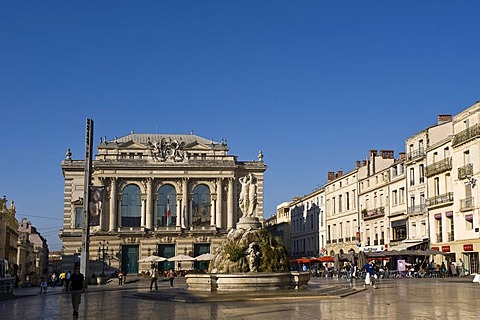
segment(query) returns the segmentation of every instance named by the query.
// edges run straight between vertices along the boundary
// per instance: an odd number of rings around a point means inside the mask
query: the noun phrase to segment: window
[[[393,190],[392,193],[392,205],[398,205],[398,192],[397,190]]]
[[[346,210],[350,210],[350,195],[347,191],[346,196]]]
[[[139,227],[141,224],[141,198],[140,189],[137,185],[131,184],[127,185],[123,191],[123,194],[121,206],[121,226],[130,227]]]
[[[424,166],[425,165],[421,164],[419,166],[419,177],[420,181],[418,182],[423,183],[425,182],[425,171]]]
[[[158,194],[157,208],[156,225],[159,226],[176,226],[177,217],[176,196],[176,191],[172,185],[164,185],[159,188]]]
[[[399,204],[403,204],[405,201],[405,188],[400,188],[399,191]]]
[[[415,183],[415,179],[414,168],[410,168],[410,186],[413,186]]]
[[[342,200],[342,195],[340,195],[338,196],[339,204],[339,212],[342,212],[343,210],[342,206],[342,202],[343,198]]]
[[[210,211],[211,207],[210,198],[210,193],[209,188],[205,185],[202,184],[195,187],[193,191],[192,208],[192,225],[197,227],[202,226],[210,226]]]
[[[81,207],[75,207],[75,228],[83,228],[83,208]]]
[[[439,196],[440,194],[440,187],[439,178],[437,177],[435,178],[434,179],[434,194],[435,196]]]
[[[470,155],[469,150],[468,150],[464,152],[463,157],[464,165],[466,165],[470,164]]]

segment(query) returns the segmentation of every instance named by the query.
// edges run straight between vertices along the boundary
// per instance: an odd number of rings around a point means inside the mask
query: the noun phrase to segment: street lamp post
[[[108,248],[109,242],[104,240],[100,242],[99,241],[98,254],[99,252],[99,257],[101,257],[102,261],[102,277],[105,276],[104,272],[105,260],[106,255],[108,255]]]

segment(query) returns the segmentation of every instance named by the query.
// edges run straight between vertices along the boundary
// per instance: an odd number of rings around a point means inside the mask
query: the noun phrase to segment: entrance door
[[[210,244],[194,244],[194,256],[196,257],[202,254],[206,253],[210,253]],[[209,263],[211,261],[195,261],[194,264],[194,269],[197,270],[203,271],[208,269]]]
[[[467,266],[467,271],[469,268],[469,274],[478,273],[479,269],[478,266],[479,260],[479,256],[478,252],[474,252],[472,253],[468,253],[467,255],[469,259],[469,266]]]
[[[123,245],[122,248],[122,266],[121,268],[124,274],[138,274],[138,270],[139,250],[139,246],[137,245]]]
[[[158,247],[158,252],[159,256],[167,258],[172,258],[175,254],[175,245],[173,244],[159,244]],[[165,271],[175,267],[175,265],[173,261],[163,261],[165,262],[160,262],[158,267],[160,271]]]

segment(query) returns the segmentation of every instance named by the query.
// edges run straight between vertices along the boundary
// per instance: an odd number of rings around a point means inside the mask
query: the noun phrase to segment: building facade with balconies
[[[385,244],[388,244],[389,238],[389,209],[390,209],[388,200],[390,179],[389,175],[391,166],[395,161],[393,151],[389,150],[380,150],[379,155],[375,149],[370,151],[369,159],[366,164],[358,169],[359,197],[361,224],[361,245],[360,250],[365,251],[381,251],[385,249]]]
[[[360,229],[360,221],[358,205],[358,186],[357,179],[361,161],[357,161],[356,168],[349,172],[344,174],[343,171],[332,172],[328,172],[327,181],[325,185],[325,202],[326,222],[327,228],[326,233],[327,237],[326,250],[331,256],[338,253],[343,254],[352,251],[358,252],[358,237]]]
[[[453,138],[451,143],[452,151],[452,176],[451,180],[453,185],[452,189],[454,196],[453,209],[452,207],[453,215],[449,218],[454,226],[449,230],[453,231],[451,238],[447,241],[438,245],[439,249],[444,251],[453,253],[452,258],[458,261],[461,258],[464,262],[466,267],[471,273],[475,273],[479,272],[480,228],[479,216],[480,200],[479,188],[478,184],[480,177],[480,102],[476,103],[453,117]]]
[[[141,134],[132,133],[123,137],[111,140],[101,139],[97,147],[97,154],[94,158],[91,186],[103,192],[103,201],[95,225],[90,227],[90,260],[101,261],[128,274],[135,274],[150,268],[149,264],[140,265],[138,260],[154,254],[168,258],[178,254],[185,254],[194,257],[207,252],[213,253],[225,238],[230,229],[235,228],[242,213],[240,206],[252,206],[246,209],[263,221],[264,200],[263,195],[265,165],[262,152],[258,156],[258,161],[238,161],[236,156],[228,155],[229,148],[225,141],[217,142],[194,135]],[[64,222],[60,234],[63,244],[62,261],[64,269],[72,268],[79,258],[82,242],[84,183],[84,172],[85,160],[73,160],[69,151],[61,166],[65,182],[64,197]],[[171,262],[162,262],[159,267],[164,270],[176,266]],[[196,263],[182,262],[182,269],[197,268]],[[95,247],[104,241],[108,243],[108,253]],[[100,271],[89,269],[88,274],[101,272]]]

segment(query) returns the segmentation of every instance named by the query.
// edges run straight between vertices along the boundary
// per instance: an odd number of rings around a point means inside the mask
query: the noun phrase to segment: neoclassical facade
[[[97,226],[90,226],[90,272],[98,272],[98,265],[94,262],[107,257],[105,264],[131,274],[147,269],[149,264],[143,265],[137,261],[153,254],[168,258],[178,254],[185,254],[193,257],[208,252],[213,253],[231,228],[235,228],[240,217],[247,214],[239,210],[248,203],[249,215],[263,219],[263,197],[264,173],[267,168],[263,161],[263,153],[259,153],[257,161],[238,161],[236,156],[228,155],[227,141],[217,142],[194,135],[141,134],[132,133],[123,137],[110,140],[101,138],[93,164],[91,185],[103,191]],[[64,224],[60,234],[63,244],[63,261],[66,266],[73,265],[80,251],[83,220],[84,174],[85,160],[73,160],[69,151],[61,165],[65,181],[64,200]],[[184,269],[203,267],[190,262],[174,266],[172,262],[160,263],[160,268],[180,267]],[[242,186],[247,179],[249,184],[248,194]]]

